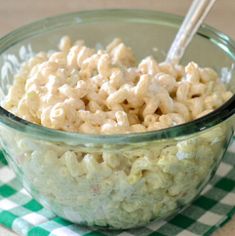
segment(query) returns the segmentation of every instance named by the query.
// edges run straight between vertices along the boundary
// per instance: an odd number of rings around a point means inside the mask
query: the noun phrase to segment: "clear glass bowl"
[[[235,95],[229,101],[220,108],[207,116],[186,124],[158,131],[152,132],[108,136],[102,135],[87,135],[53,130],[33,124],[19,118],[0,107],[0,121],[1,143],[4,152],[9,163],[25,187],[37,200],[60,216],[73,222],[84,225],[108,227],[114,229],[124,229],[142,226],[155,219],[161,219],[178,212],[189,204],[197,196],[213,175],[227,148],[233,133]],[[75,13],[45,19],[19,29],[2,38],[0,42],[1,93],[3,97],[12,83],[14,73],[18,71],[20,64],[29,58],[36,52],[55,49],[61,36],[68,34],[74,39],[80,38],[85,39],[87,44],[91,46],[101,47],[116,37],[120,37],[133,48],[139,59],[151,54],[159,61],[164,60],[166,52],[183,18],[157,12],[138,10],[101,10]],[[203,26],[194,38],[181,63],[193,60],[204,66],[212,67],[220,74],[223,81],[235,93],[234,72],[235,44],[229,37],[207,26]]]

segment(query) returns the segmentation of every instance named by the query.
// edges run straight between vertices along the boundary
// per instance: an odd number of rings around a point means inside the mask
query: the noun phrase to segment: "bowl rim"
[[[144,142],[152,140],[156,140],[172,138],[189,135],[212,127],[224,121],[230,117],[235,113],[235,94],[229,100],[220,107],[212,112],[200,118],[183,124],[168,128],[155,131],[149,131],[137,133],[119,134],[108,135],[100,134],[89,134],[74,132],[56,130],[32,123],[14,115],[0,106],[0,124],[6,127],[22,132],[26,132],[32,136],[50,141],[85,144],[89,143],[98,144],[124,144]],[[127,20],[131,18],[135,22],[146,22],[146,20],[153,23],[159,22],[178,27],[182,21],[183,17],[168,13],[150,10],[134,9],[100,9],[98,10],[93,10],[73,12],[45,18],[33,22],[17,29],[0,38],[0,55],[8,49],[23,40],[32,36],[36,36],[42,32],[44,33],[53,29],[54,23],[58,27],[65,26],[67,21],[76,20],[75,24],[90,23],[97,21],[107,20],[107,17],[118,20]],[[235,62],[235,43],[230,37],[214,28],[205,24],[203,24],[198,31],[197,35],[204,37],[219,47]]]

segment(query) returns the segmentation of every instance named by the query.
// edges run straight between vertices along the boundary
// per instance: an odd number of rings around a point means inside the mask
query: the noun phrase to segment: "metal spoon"
[[[178,64],[183,55],[185,51],[185,50],[200,26],[212,7],[216,0],[194,0],[186,16],[185,17],[183,22],[168,52],[167,56],[166,61],[171,63]]]

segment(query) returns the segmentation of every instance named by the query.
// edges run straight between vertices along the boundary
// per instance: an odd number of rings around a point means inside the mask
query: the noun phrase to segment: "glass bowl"
[[[213,175],[226,151],[233,133],[235,98],[234,96],[217,110],[197,120],[178,126],[158,131],[120,135],[90,135],[53,130],[30,123],[0,108],[0,128],[2,148],[9,163],[24,186],[40,203],[62,217],[75,223],[91,226],[99,226],[114,229],[125,229],[142,226],[155,219],[162,219],[178,212],[189,204],[201,191]],[[69,35],[74,39],[84,39],[88,45],[99,48],[106,44],[116,37],[121,37],[134,51],[139,59],[151,54],[159,61],[164,60],[166,53],[183,18],[159,12],[139,10],[100,10],[74,13],[45,19],[21,28],[0,39],[1,97],[6,95],[14,75],[19,69],[21,63],[28,59],[36,52],[55,49],[61,36]],[[202,26],[190,45],[181,63],[193,60],[201,65],[214,68],[221,76],[222,81],[235,93],[234,63],[235,59],[235,43],[227,36],[208,26]]]

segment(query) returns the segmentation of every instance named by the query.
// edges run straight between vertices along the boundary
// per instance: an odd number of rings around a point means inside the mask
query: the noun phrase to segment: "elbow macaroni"
[[[219,80],[218,75],[211,68],[200,68],[195,62],[190,62],[186,67],[164,63],[158,64],[153,57],[148,57],[142,60],[137,67],[134,67],[136,61],[132,50],[119,39],[115,39],[106,49],[97,51],[93,49],[86,47],[83,41],[78,41],[73,44],[69,36],[65,36],[60,40],[59,51],[51,54],[40,53],[25,63],[16,77],[8,95],[2,105],[10,111],[34,123],[44,125],[51,128],[76,132],[84,132],[95,125],[93,132],[88,133],[101,133],[105,134],[135,132],[165,128],[193,120],[219,107],[232,96],[231,92],[226,90],[224,86]],[[153,124],[147,124],[145,116],[158,114]],[[113,119],[113,126],[110,122],[106,123],[109,112],[115,112],[119,114],[108,118],[108,120]],[[71,103],[67,103],[67,99],[73,99],[77,107],[71,109]],[[73,114],[79,120],[71,123],[69,117]],[[57,103],[63,106],[63,110],[54,110]],[[120,114],[125,114],[125,120],[120,121]],[[91,114],[85,118],[83,114]],[[129,114],[136,114],[135,118]]]

